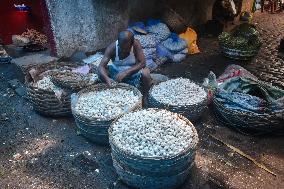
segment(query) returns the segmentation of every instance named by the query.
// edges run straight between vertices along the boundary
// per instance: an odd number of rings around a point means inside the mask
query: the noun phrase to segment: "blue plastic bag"
[[[173,54],[166,48],[161,44],[157,45],[156,49],[157,57],[165,57],[171,59],[173,58]]]

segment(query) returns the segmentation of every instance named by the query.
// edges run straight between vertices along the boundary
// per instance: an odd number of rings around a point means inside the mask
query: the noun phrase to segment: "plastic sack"
[[[162,23],[158,23],[158,24],[147,26],[147,28],[146,28],[148,32],[154,34],[158,42],[159,43],[165,40],[169,37],[171,33],[169,29],[166,24]]]
[[[187,48],[177,53],[178,54],[188,54],[188,49]]]
[[[179,63],[186,59],[186,54],[175,54],[173,55],[171,60],[175,63]]]
[[[144,50],[143,48],[143,52],[144,54],[146,59],[155,59],[157,57],[156,52],[156,48],[145,48]]]
[[[137,35],[133,36],[136,37],[134,38],[140,41],[142,48],[154,48],[156,45],[158,43],[156,38],[154,34],[149,34],[145,35]]]
[[[177,34],[173,33],[172,33],[168,39],[163,42],[162,43],[163,46],[167,48],[167,49],[173,53],[176,53],[183,50],[188,47],[187,44],[187,42],[183,39],[180,38]]]
[[[143,22],[137,22],[130,24],[128,28],[129,32],[130,31],[135,35],[143,34],[147,34],[146,27]]]
[[[188,48],[188,53],[191,54],[195,54],[200,52],[200,51],[197,45],[197,34],[192,28],[188,27],[185,33],[180,34],[179,37],[183,39],[187,42]]]
[[[236,77],[242,77],[251,78],[257,80],[257,77],[255,76],[251,73],[242,67],[237,65],[233,65],[235,64],[228,66],[225,70],[223,74],[218,77],[217,82],[220,83],[221,83],[229,79]]]
[[[236,92],[246,94],[251,96],[258,97],[268,102],[274,102],[279,99],[283,97],[284,97],[284,91],[273,86],[257,80],[247,77],[235,77],[230,79],[229,79],[222,83],[222,84],[218,87],[227,92]]]
[[[277,134],[284,133],[284,91],[278,88],[259,80],[249,72],[240,66],[232,65],[227,68],[224,74],[221,75],[218,79],[218,84],[214,73],[210,72],[207,83],[208,91],[213,90],[213,108],[218,119],[223,123],[236,129],[241,132],[249,133],[254,135],[272,133]]]
[[[154,61],[153,59],[146,59],[146,67],[150,69],[150,71],[151,71],[155,70],[158,66]]]
[[[83,62],[86,64],[91,64],[97,68],[99,65],[104,55],[102,54],[104,53],[98,52],[95,54],[90,56],[85,59],[83,59]],[[112,62],[112,60],[110,60],[109,63],[110,65]]]
[[[172,59],[173,54],[165,47],[161,44],[160,44],[158,45],[157,45],[156,49],[157,57],[160,58],[164,57],[167,58]]]
[[[265,99],[252,95],[240,92],[229,92],[225,90],[219,89],[215,94],[213,100],[213,108],[218,119],[223,123],[241,132],[246,134],[259,135],[271,133],[271,134],[282,135],[284,134],[284,113],[283,104],[280,103],[282,98],[272,100],[271,95],[269,100]],[[284,95],[284,91],[276,93]],[[265,89],[270,90],[269,87],[264,87]]]

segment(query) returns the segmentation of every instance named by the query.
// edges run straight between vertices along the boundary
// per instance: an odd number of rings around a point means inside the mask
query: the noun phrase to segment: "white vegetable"
[[[207,97],[207,93],[206,92],[203,88],[192,82],[188,79],[180,78],[176,78],[178,79],[172,79],[154,86],[151,91],[151,96],[156,100],[161,103],[170,105],[174,106],[181,105],[192,105],[197,104],[201,102]]]
[[[89,92],[81,95],[78,100],[75,106],[75,112],[80,115],[92,119],[105,120],[109,120],[117,118],[119,116],[128,112],[137,104],[139,100],[139,96],[134,94],[134,92],[129,90],[123,89],[106,89],[108,90]]]
[[[113,142],[118,148],[131,154],[140,156],[145,157],[167,157],[176,155],[185,150],[190,146],[193,141],[192,136],[193,132],[192,127],[187,124],[187,122],[179,118],[177,114],[170,112],[166,110],[144,109],[136,112],[129,113],[121,117],[118,121],[114,123],[112,133]]]
[[[49,76],[47,76],[42,79],[36,82],[38,83],[35,83],[35,86],[41,89],[46,90],[53,91],[57,88],[56,87],[51,80],[51,77]]]

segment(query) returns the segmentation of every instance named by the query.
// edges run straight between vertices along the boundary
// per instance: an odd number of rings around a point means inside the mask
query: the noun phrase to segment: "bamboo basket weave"
[[[47,116],[58,117],[71,115],[71,101],[70,97],[71,95],[71,91],[65,91],[62,95],[60,99],[58,99],[53,91],[45,90],[41,89],[37,87],[33,86],[34,81],[30,74],[27,71],[25,79],[26,86],[27,92],[27,97],[28,99],[31,103],[34,109],[34,110],[43,115]],[[74,63],[68,62],[62,62],[60,63],[56,62],[52,62],[50,63],[44,64],[32,67],[29,68],[29,70],[33,69],[37,70],[36,80],[38,80],[43,76],[38,76],[41,74],[49,70],[52,70],[61,68],[65,67],[66,68],[72,68],[80,66],[81,64]],[[50,73],[45,73],[48,75],[52,73],[52,71],[48,72]]]
[[[91,84],[87,77],[89,76],[82,75],[84,74],[69,72],[56,72],[52,74],[52,82],[56,85],[62,88],[69,90],[75,91],[79,91],[84,88],[88,87],[90,85],[95,84],[99,81],[98,80]]]
[[[109,137],[111,148],[111,153],[113,161],[113,164],[119,177],[127,184],[134,187],[139,188],[159,189],[170,188],[175,188],[183,184],[189,173],[191,168],[194,163],[195,155],[198,142],[198,135],[196,130],[192,123],[182,115],[178,115],[178,117],[186,122],[188,126],[192,128],[192,141],[185,150],[176,155],[169,157],[143,157],[131,154],[117,147],[113,139],[113,124],[109,129]],[[157,108],[156,111],[160,111]]]
[[[198,120],[203,113],[206,109],[207,108],[208,100],[207,96],[200,102],[196,104],[190,105],[182,105],[184,106],[177,105],[175,106],[167,104],[160,102],[154,98],[151,94],[153,87],[152,87],[149,92],[148,103],[149,101],[149,106],[150,108],[154,108],[165,109],[182,115],[189,119],[189,120],[194,121]]]
[[[220,49],[223,54],[225,57],[237,60],[249,60],[251,59],[258,54],[259,50],[259,49],[247,51],[245,50],[239,50],[226,47],[220,44]]]
[[[75,108],[77,101],[77,100],[72,100],[72,113],[75,119],[75,120],[79,133],[86,138],[93,142],[103,145],[108,145],[109,143],[108,134],[108,130],[111,124],[116,118],[115,118],[108,120],[100,120],[96,118],[90,118],[86,115],[87,116],[83,116],[76,112]],[[142,96],[139,90],[136,88],[132,86],[125,84],[120,83],[114,86],[110,87],[104,84],[101,84],[93,85],[81,91],[77,94],[77,99],[82,95],[89,92],[96,91],[102,91],[108,89],[114,89],[118,88],[123,89],[130,90],[134,92],[134,94],[139,96],[139,99],[135,105],[127,112],[124,113],[127,113],[135,110],[142,109]]]
[[[233,128],[240,132],[244,134],[258,135],[269,134],[283,135],[284,133],[284,117],[283,119],[284,110],[281,112],[276,113],[263,113],[263,114],[247,112],[239,110],[229,108],[224,106],[223,102],[217,100],[214,95],[213,100],[213,109],[217,119],[223,124]],[[280,114],[282,113],[282,117],[281,119]]]

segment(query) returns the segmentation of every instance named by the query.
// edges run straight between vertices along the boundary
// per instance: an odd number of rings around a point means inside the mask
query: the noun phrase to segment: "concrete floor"
[[[118,179],[112,164],[109,148],[100,146],[90,143],[76,133],[76,127],[72,118],[56,119],[43,117],[35,113],[29,103],[24,99],[18,96],[8,83],[8,81],[15,78],[14,65],[0,65],[0,171],[0,188],[10,188],[23,189],[38,188],[59,189],[64,188],[125,189],[129,188]],[[223,126],[215,120],[209,108],[202,119],[195,123],[200,139],[194,167],[188,179],[181,189],[217,189],[224,188],[247,189],[276,189],[284,188],[284,142],[283,137],[271,136],[259,137],[247,136]],[[284,88],[283,82],[284,60],[277,57],[276,46],[284,30],[284,14],[256,15],[255,20],[262,33],[262,37],[265,42],[258,57],[250,62],[237,62],[222,57],[219,53],[216,39],[200,39],[199,45],[202,50],[201,54],[188,57],[185,63],[166,65],[157,71],[172,77],[186,77],[200,83],[212,69],[218,76],[222,73],[227,65],[234,63],[244,66],[262,79]],[[278,175],[274,176],[259,168],[254,164],[231,150],[210,136],[214,135],[225,142],[238,148],[266,166]]]

